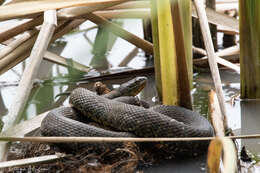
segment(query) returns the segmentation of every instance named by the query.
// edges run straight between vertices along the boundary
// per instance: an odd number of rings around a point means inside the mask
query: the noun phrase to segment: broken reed
[[[52,143],[61,143],[80,142],[78,143],[87,142],[171,142],[192,141],[207,141],[211,140],[218,139],[218,137],[197,137],[177,138],[139,138],[111,137],[0,137],[0,141],[8,141],[12,142],[16,141],[27,142],[31,142]],[[252,135],[248,135],[228,136],[222,138],[235,139],[256,139],[260,138],[260,134],[254,134]]]

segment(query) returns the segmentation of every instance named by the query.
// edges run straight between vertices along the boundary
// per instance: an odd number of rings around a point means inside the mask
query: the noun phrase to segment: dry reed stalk
[[[25,53],[23,52],[27,52],[27,56],[28,55],[30,50],[32,47],[32,46],[36,39],[37,35],[35,35],[33,36],[24,42],[13,51],[8,54],[7,56],[3,57],[2,58],[0,61],[0,74],[2,74],[7,71],[6,69],[8,65],[15,62],[17,58],[23,54]]]
[[[5,45],[5,46],[9,44],[16,39],[13,37],[1,43],[0,44]]]
[[[148,1],[142,1],[138,0],[140,1],[135,1],[125,2],[121,4],[113,6],[113,7],[108,8],[108,10],[122,9],[126,9],[133,8],[131,9],[142,8],[149,8],[150,6],[150,2]]]
[[[15,66],[23,61],[29,56],[30,50],[26,50],[28,51],[21,54],[22,55],[17,55],[17,53],[13,59],[14,60],[7,63],[7,64],[0,69],[0,75],[11,69]],[[1,60],[0,63],[2,62]]]
[[[231,139],[224,138],[220,138],[221,142],[222,142],[224,157],[224,171],[222,172],[227,173],[236,173],[237,171],[236,172],[237,164],[237,154],[236,149],[234,143]]]
[[[215,11],[210,9],[206,9],[207,16],[210,23],[224,27],[223,31],[226,33],[234,34],[238,34],[239,32],[239,25],[238,20],[231,17],[227,15],[223,14],[221,14]],[[118,15],[122,14],[124,16],[123,17],[127,17],[127,12],[129,15],[129,17],[150,17],[150,8],[146,8],[150,6],[149,5],[148,3],[147,5],[143,7],[138,9],[136,8],[131,8],[131,6],[123,8],[114,8],[118,6],[114,6],[110,8],[108,8],[104,11],[98,11],[94,13],[97,14],[98,14],[104,17],[113,18],[117,16],[121,18],[121,16]],[[194,7],[192,11],[192,16],[196,18],[198,18],[198,17]],[[128,3],[122,3],[122,7],[123,5]],[[136,14],[132,14],[134,13],[135,10],[136,12]]]
[[[48,10],[55,9],[59,9],[72,7],[83,6],[90,6],[94,7],[95,6],[106,5],[110,3],[120,3],[130,1],[128,0],[68,0],[64,1],[60,0],[46,0],[44,1],[25,1],[17,3],[7,4],[9,5],[0,6],[0,21],[5,20],[12,19],[20,17],[29,16],[27,15],[35,14]]]
[[[216,94],[212,89],[209,93],[209,107],[211,123],[212,123],[217,137],[224,137],[225,135],[225,130],[223,124],[223,120],[221,118],[221,111],[220,109],[218,100]]]
[[[125,66],[136,56],[138,52],[138,48],[134,48],[120,63],[118,66],[120,67]]]
[[[221,28],[223,29],[218,28],[217,30],[218,32],[222,32],[223,34],[234,35],[239,35],[239,32],[230,30],[231,29],[227,29]]]
[[[221,172],[225,173],[235,173],[237,172],[236,167],[237,169],[237,156],[235,148],[235,146],[232,140],[227,138],[221,137],[222,138],[217,138],[211,141],[209,146],[208,153],[207,163],[208,165],[208,172],[211,173],[217,173]],[[220,167],[220,164],[221,156],[223,156],[223,166]]]
[[[31,49],[36,39],[36,36],[34,36],[28,40],[18,47],[8,55],[1,60],[0,61],[0,74],[2,74],[16,65],[24,60],[29,56],[29,52]],[[86,20],[82,19],[78,19],[76,20],[71,21],[69,20],[65,21],[61,21],[58,28],[56,30],[52,40],[53,41],[69,32],[81,24]]]
[[[217,12],[211,9],[208,9],[207,7],[206,11],[209,22],[216,25],[220,25],[225,27],[226,32],[229,32],[235,34],[239,33],[239,24],[238,20],[231,17],[227,15],[220,13]],[[125,10],[129,9],[144,8],[148,8],[145,10],[149,10],[150,4],[150,2],[148,1],[140,1],[136,2],[126,2],[119,5],[114,6],[110,8],[107,8],[107,10],[118,10],[125,9]],[[196,18],[198,18],[195,8],[193,6],[192,12],[192,16]]]
[[[103,17],[98,15],[92,14],[94,13],[90,13],[86,15],[87,19],[98,25],[102,27],[106,27],[107,28],[114,34],[131,43],[137,47],[142,49],[143,50],[148,53],[153,54],[153,44],[147,41],[142,39],[131,33],[123,29],[119,26],[109,21]]]
[[[122,4],[120,3],[124,2],[128,0],[119,0],[117,1],[105,4],[100,4],[93,6],[87,6],[77,7],[67,8],[59,10],[57,14],[58,18],[65,19],[72,18],[81,17],[81,16],[94,11],[105,9],[111,7],[115,5]]]
[[[71,67],[80,71],[85,72],[89,72],[90,70],[90,68],[79,63],[75,61],[72,61],[72,66],[67,63],[66,58],[63,57],[55,54],[51,52],[47,51],[46,51],[44,55],[44,59],[50,62],[54,62],[53,63],[67,67]]]
[[[236,46],[229,47],[224,49],[217,52],[215,52],[215,56],[229,56],[239,54],[239,45],[234,45]],[[207,56],[206,57],[207,53],[205,50],[198,48],[196,48],[194,47],[195,50],[200,51],[201,54],[206,55],[203,57],[198,59],[194,59],[194,62],[203,62],[207,61],[208,57]]]
[[[56,154],[52,155],[49,155],[36,157],[23,159],[7,161],[3,162],[0,163],[0,169],[4,168],[13,167],[19,167],[29,165],[42,164],[48,162],[57,160],[63,157],[65,157],[65,154]]]
[[[192,51],[197,54],[206,55],[206,51],[204,49],[193,46],[192,47]]]
[[[208,23],[206,14],[203,3],[202,4],[201,0],[195,0],[193,1],[196,8],[200,23],[202,33],[205,47],[208,55],[208,59],[211,71],[211,73],[214,83],[218,99],[219,103],[220,103],[220,107],[222,114],[222,118],[224,122],[224,127],[226,131],[228,129],[227,120],[226,115],[227,117],[227,113],[225,105],[225,100],[223,94],[222,86],[219,71],[215,55],[213,44],[211,37],[211,36]]]
[[[59,38],[71,31],[77,27],[81,24],[87,20],[84,19],[79,19],[75,20],[67,20],[59,26],[55,32],[54,37],[53,35],[52,41],[54,41]]]
[[[218,57],[221,56],[228,56],[232,55],[239,54],[239,46],[234,46],[222,50],[215,53],[215,56],[217,63],[227,67],[234,70],[235,71],[239,73],[240,73],[240,67],[228,61],[223,58]],[[208,57],[206,56],[203,57],[198,59],[194,59],[193,62],[195,64],[199,65],[203,64],[208,61]],[[201,54],[206,55],[207,55],[207,52],[205,50],[198,48],[194,48],[193,46],[193,49]]]
[[[62,137],[58,136],[48,137],[18,137],[6,136],[2,136],[1,138],[0,136],[0,141],[6,141],[13,142],[17,141],[24,142],[55,143],[69,143],[76,142],[80,143],[91,142],[102,142],[100,143],[109,142],[115,143],[120,142],[174,142],[193,141],[208,141],[216,139],[218,139],[218,137],[187,137],[183,138],[177,137],[163,137],[153,138],[151,137],[147,138],[137,137],[139,138],[121,137]],[[258,139],[260,138],[260,134],[253,134],[252,135],[248,135],[228,136],[222,138],[229,139]]]
[[[0,43],[1,43],[21,33],[30,29],[31,29],[36,26],[41,24],[43,21],[43,17],[41,16],[43,15],[39,16],[35,18],[25,22],[21,24],[16,25],[5,31],[1,32],[0,33]]]
[[[218,57],[216,57],[216,59],[217,63],[227,67],[237,72],[238,73],[240,73],[240,66],[239,66],[228,61],[222,58]]]
[[[237,154],[235,145],[231,139],[223,138],[225,135],[225,131],[221,114],[221,112],[216,94],[212,89],[209,94],[209,104],[211,121],[212,123],[217,137],[221,137],[218,139],[216,139],[211,142],[209,147],[208,156],[208,161],[209,169],[213,171],[217,168],[219,168],[219,163],[221,156],[222,149],[223,151],[224,149],[224,172],[235,172],[236,164],[236,158]],[[220,145],[216,143],[221,143],[223,147],[217,148]],[[218,158],[216,158],[216,155],[218,155]],[[214,153],[217,152],[219,153]]]
[[[26,67],[24,71],[18,87],[17,90],[14,100],[9,110],[11,110],[10,111],[7,116],[8,118],[3,127],[3,131],[8,129],[10,128],[20,120],[23,111],[28,98],[31,91],[32,85],[35,78],[44,54],[50,42],[56,26],[57,26],[57,23],[56,10],[51,10],[44,12],[44,21],[36,41],[31,52],[31,54],[29,58],[29,63]],[[0,146],[0,156],[1,160],[6,158],[4,158],[6,154],[5,153],[7,152],[8,144],[4,144]]]
[[[107,19],[120,18],[150,18],[150,9],[146,8],[142,8],[144,9],[127,9],[111,10],[105,10],[93,12],[94,14],[99,15]]]
[[[20,37],[16,39],[9,44],[4,48],[0,50],[0,60],[4,58],[3,57],[7,56],[10,52],[14,51],[16,48],[29,39],[33,36],[39,31],[36,30],[30,30],[32,31],[28,31],[21,35],[20,36]]]

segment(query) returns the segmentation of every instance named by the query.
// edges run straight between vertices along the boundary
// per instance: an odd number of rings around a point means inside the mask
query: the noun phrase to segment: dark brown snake
[[[209,137],[214,135],[213,129],[210,123],[203,117],[196,112],[177,106],[172,106],[160,105],[152,107],[148,109],[141,107],[124,103],[101,96],[99,96],[89,90],[82,88],[77,88],[70,94],[70,102],[74,108],[68,107],[62,107],[52,110],[43,121],[41,127],[41,133],[45,136],[85,136],[108,137]],[[200,142],[185,142],[184,146],[182,142],[178,147],[185,147],[189,150],[197,149],[206,149],[207,143],[199,141]],[[106,130],[102,128],[80,122],[82,118],[74,115],[77,114],[82,114],[86,117],[104,126],[113,128],[117,131]]]

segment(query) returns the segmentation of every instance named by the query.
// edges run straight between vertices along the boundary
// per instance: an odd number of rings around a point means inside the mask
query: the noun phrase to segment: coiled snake
[[[175,106],[160,105],[152,107],[148,109],[141,107],[120,102],[96,95],[95,93],[83,88],[77,88],[70,94],[70,102],[74,108],[67,107],[63,107],[52,110],[43,121],[41,127],[41,131],[44,136],[88,136],[105,137],[103,136],[112,137],[135,137],[133,136],[142,137],[208,137],[214,135],[213,129],[210,123],[206,119],[195,112],[181,107]],[[101,125],[112,128],[117,131],[106,130],[102,128],[89,125],[78,121],[82,118],[73,116],[79,112],[85,116]],[[203,142],[195,142],[191,143],[185,142],[186,148],[191,149],[195,148],[198,149],[207,147],[207,143]],[[185,147],[182,142],[178,147]],[[192,144],[196,145],[196,147],[190,145]]]

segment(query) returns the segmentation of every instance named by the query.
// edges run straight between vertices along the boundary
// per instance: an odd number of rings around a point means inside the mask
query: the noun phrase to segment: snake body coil
[[[74,108],[68,107],[62,107],[52,110],[43,121],[41,127],[41,131],[44,136],[81,136],[114,137],[192,137],[209,137],[214,135],[213,129],[210,123],[203,117],[197,113],[181,107],[175,106],[158,105],[147,109],[137,106],[127,104],[96,95],[96,94],[86,89],[78,88],[71,93],[70,102]],[[199,141],[197,142],[182,142],[177,145],[173,145],[174,147],[183,148],[187,150],[200,149],[206,149],[208,143]],[[92,120],[104,126],[113,128],[116,131],[107,130],[80,122],[82,119],[88,119],[84,121]],[[84,114],[83,118],[76,116],[78,114]]]
[[[187,110],[187,109],[175,106],[167,106],[163,105],[154,107],[148,109],[111,100],[96,95],[90,91],[82,88],[77,88],[71,93],[70,102],[77,109],[85,115],[90,118],[97,122],[106,126],[110,126],[120,131],[131,132],[137,136],[146,137],[199,137],[203,136],[207,137],[213,135],[213,131],[211,126],[207,120],[203,117],[192,111]]]

